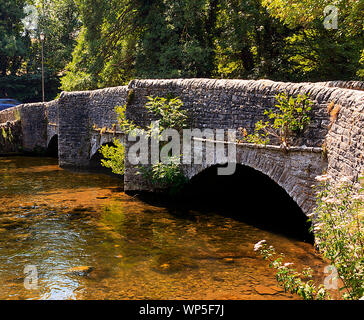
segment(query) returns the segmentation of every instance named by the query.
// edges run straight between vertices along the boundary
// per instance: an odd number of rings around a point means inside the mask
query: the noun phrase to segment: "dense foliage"
[[[232,78],[254,79],[261,78],[292,81],[351,80],[364,78],[364,40],[363,33],[364,5],[362,0],[339,0],[334,3],[338,10],[338,28],[329,30],[324,27],[324,8],[332,3],[328,0],[129,0],[0,0],[0,83],[5,83],[0,88],[0,96],[9,96],[25,101],[41,100],[40,80],[37,86],[33,80],[40,78],[41,50],[39,35],[42,31],[47,36],[44,44],[47,99],[52,99],[61,90],[83,90],[123,85],[133,78],[164,78],[187,77]],[[10,90],[13,84],[21,90]]]
[[[324,9],[328,2],[284,0],[271,1],[253,0],[169,0],[162,1],[130,0],[115,1],[97,0],[78,0],[83,25],[73,57],[73,61],[68,65],[68,73],[62,80],[62,88],[66,90],[91,89],[123,84],[132,78],[212,77],[219,78],[268,78],[276,80],[307,81],[359,79],[363,75],[361,59],[363,40],[361,1],[341,0],[338,4],[340,15],[339,27],[336,31],[324,29]]]
[[[104,159],[101,159],[101,163],[103,167],[110,168],[114,174],[123,175],[125,170],[125,148],[123,145],[118,139],[114,139],[113,142],[114,146],[106,145],[102,146],[100,150],[101,154],[103,155]]]
[[[67,65],[71,59],[73,50],[76,43],[77,32],[80,27],[80,22],[78,18],[78,8],[74,0],[0,0],[0,98],[5,97],[15,98],[24,102],[30,102],[41,101],[42,97],[41,88],[41,49],[40,32],[45,34],[44,48],[46,100],[51,100],[59,94],[60,79]]]
[[[317,205],[316,209],[312,215],[312,229],[315,235],[315,244],[324,257],[334,265],[343,284],[342,290],[344,298],[349,299],[359,299],[364,297],[364,219],[363,215],[364,205],[364,197],[350,179],[344,178],[337,184],[332,183],[331,177],[324,175],[317,178],[320,182],[317,192]]]

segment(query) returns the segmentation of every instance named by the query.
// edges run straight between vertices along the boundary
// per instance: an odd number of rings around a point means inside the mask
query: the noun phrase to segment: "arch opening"
[[[111,142],[107,143],[105,143],[101,145],[99,149],[93,154],[89,162],[89,168],[91,171],[101,173],[108,174],[108,175],[120,177],[114,174],[111,169],[102,166],[101,161],[106,158],[104,158],[100,151],[102,146],[111,146],[116,147],[114,146],[116,145]]]
[[[310,224],[307,217],[294,200],[290,197],[286,191],[268,176],[250,167],[242,165],[238,165],[235,173],[230,176],[217,176],[217,170],[218,166],[213,166],[206,169],[191,179],[190,183],[186,186],[179,196],[190,209],[194,208],[206,213],[212,212],[228,216],[261,229],[274,232],[297,239],[313,243],[313,237],[309,230]]]
[[[57,134],[53,136],[49,142],[47,148],[46,155],[50,157],[57,158],[58,158],[58,136]]]

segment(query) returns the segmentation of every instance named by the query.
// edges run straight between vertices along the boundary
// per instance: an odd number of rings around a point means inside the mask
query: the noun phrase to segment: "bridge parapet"
[[[329,87],[334,87],[346,89],[357,90],[364,91],[364,81],[327,81],[329,82],[325,82],[317,83]]]

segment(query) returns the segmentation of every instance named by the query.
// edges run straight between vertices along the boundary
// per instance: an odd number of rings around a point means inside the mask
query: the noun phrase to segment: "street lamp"
[[[42,82],[42,101],[45,102],[45,92],[44,75],[44,45],[45,35],[42,31],[40,34],[40,38],[42,50]]]

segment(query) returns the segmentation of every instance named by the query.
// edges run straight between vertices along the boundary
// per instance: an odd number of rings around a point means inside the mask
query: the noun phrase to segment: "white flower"
[[[360,194],[359,195],[355,195],[351,198],[354,200],[363,201],[364,200],[364,196]]]
[[[315,226],[313,230],[316,231],[320,231],[321,230],[321,226],[320,225],[316,225],[318,226]]]
[[[286,263],[285,262],[284,267],[287,267],[293,265],[293,263]]]
[[[324,294],[326,293],[324,288],[322,288],[318,290],[317,295],[322,296],[326,295]]]
[[[331,178],[331,176],[327,175],[320,175],[322,176],[318,176],[314,179],[320,182],[324,182],[330,180]]]
[[[340,178],[339,182],[342,184],[352,183],[351,182],[353,181],[349,178],[344,176],[345,177]]]
[[[266,243],[266,240],[262,240],[260,241],[254,245],[254,251],[257,251],[264,246],[262,245]]]

